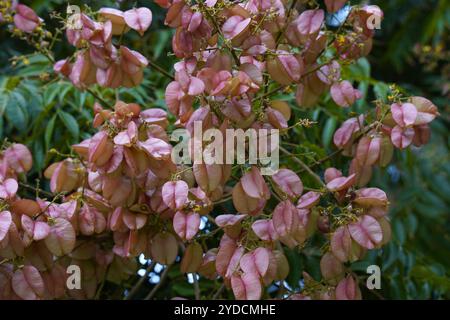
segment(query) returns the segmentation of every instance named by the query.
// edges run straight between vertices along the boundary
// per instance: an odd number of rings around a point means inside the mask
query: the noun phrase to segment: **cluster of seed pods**
[[[132,28],[141,35],[148,29],[152,21],[152,12],[146,7],[132,9],[124,12],[110,8],[103,8],[99,10],[98,15],[99,22],[94,20],[84,13],[79,14],[71,19],[66,28],[67,41],[78,49],[73,56],[59,61],[54,66],[55,71],[68,77],[74,85],[80,88],[84,88],[96,83],[104,87],[114,88],[123,87],[133,87],[140,84],[143,78],[143,70],[148,64],[147,59],[140,53],[120,44],[116,45],[112,40],[113,36],[121,36]]]
[[[242,166],[242,173],[237,177],[232,175],[233,166],[229,164],[195,164],[191,166],[175,165],[171,158],[172,146],[169,142],[167,112],[161,109],[142,110],[138,104],[119,101],[112,107],[95,104],[93,126],[99,130],[94,136],[72,147],[77,157],[63,159],[49,167],[44,174],[49,180],[54,198],[21,199],[17,194],[18,176],[31,169],[31,155],[25,146],[14,144],[1,152],[1,170],[0,257],[8,261],[0,266],[0,298],[45,299],[66,297],[93,298],[103,278],[118,283],[135,271],[135,260],[139,254],[165,265],[171,265],[181,256],[180,271],[209,279],[221,278],[237,299],[259,299],[268,297],[265,289],[274,283],[282,284],[290,272],[284,248],[303,248],[316,233],[327,243],[320,262],[321,282],[304,272],[304,285],[301,292],[289,292],[284,299],[361,299],[358,279],[347,264],[363,258],[367,250],[378,248],[390,240],[390,225],[386,216],[389,204],[387,195],[379,188],[366,188],[372,167],[377,164],[384,166],[391,161],[394,146],[403,150],[412,143],[418,146],[426,143],[429,132],[427,124],[438,115],[436,107],[424,98],[416,97],[378,108],[375,121],[367,124],[364,115],[347,120],[335,133],[334,141],[344,154],[354,158],[346,176],[337,168],[328,168],[314,191],[304,185],[300,176],[291,169],[283,168],[271,176],[262,176],[260,165]],[[374,32],[366,27],[370,15],[383,16],[376,6],[353,7],[346,23],[351,25],[336,34],[324,28],[325,11],[321,9],[305,9],[280,0],[209,1],[157,0],[157,4],[168,9],[165,23],[176,30],[172,43],[174,53],[181,60],[174,66],[175,78],[166,88],[166,109],[176,117],[175,125],[192,132],[195,121],[201,121],[203,129],[258,128],[288,130],[291,111],[287,102],[270,99],[269,85],[275,83],[277,90],[296,86],[296,100],[301,107],[313,107],[321,96],[328,92],[339,107],[350,107],[361,95],[350,82],[341,79],[341,66],[369,53]],[[78,48],[75,63],[71,66],[68,59],[56,63],[55,70],[69,77],[75,85],[83,88],[95,83],[110,87],[136,85],[141,81],[146,59],[136,52],[124,47],[115,48],[110,36],[123,34],[129,27],[143,33],[151,23],[151,14],[145,7],[124,12],[104,7],[99,11],[100,23],[81,13],[82,29],[67,28],[68,41]],[[209,235],[200,230],[201,216],[207,216],[222,235],[218,246],[209,248],[201,240]],[[69,290],[65,285],[67,266],[80,266],[83,276],[81,289]],[[325,1],[327,10],[332,14],[344,6],[346,1]],[[216,203],[231,201],[236,211],[226,213]],[[323,52],[332,46],[336,55],[324,61]]]
[[[419,147],[427,143],[430,137],[430,132],[429,123],[433,121],[439,114],[437,108],[432,102],[425,98],[416,96],[409,98],[405,101],[398,100],[391,105],[377,108],[376,122],[366,126],[363,116],[347,119],[334,134],[334,142],[337,147],[342,150],[343,154],[353,158],[349,169],[350,173],[355,174],[357,185],[361,187],[366,185],[370,182],[374,166],[386,167],[391,162],[395,148],[402,150],[412,145]]]

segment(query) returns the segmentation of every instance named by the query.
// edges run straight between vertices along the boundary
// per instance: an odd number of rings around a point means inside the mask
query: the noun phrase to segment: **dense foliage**
[[[261,299],[271,297],[295,299],[434,298],[447,296],[448,232],[448,139],[446,109],[438,109],[433,102],[446,107],[449,84],[438,80],[448,77],[448,54],[445,49],[447,7],[429,8],[436,11],[410,58],[402,49],[402,29],[394,36],[395,24],[391,19],[379,32],[369,26],[385,17],[379,6],[350,6],[344,1],[312,1],[250,0],[236,4],[231,1],[160,1],[135,8],[124,2],[119,9],[82,7],[83,13],[75,21],[61,13],[66,10],[55,2],[55,13],[33,2],[35,9],[45,15],[45,22],[27,5],[4,1],[0,4],[6,42],[21,52],[10,52],[13,63],[3,66],[1,103],[3,144],[1,160],[0,267],[0,297],[10,299],[161,297]],[[192,132],[195,121],[201,121],[203,129],[261,128],[281,130],[281,169],[271,176],[260,175],[264,164],[213,164],[175,165],[170,157],[173,146],[168,135],[181,126]],[[407,81],[383,69],[392,63],[400,73],[413,58],[426,63],[428,68],[412,66],[441,91],[416,89],[429,85]],[[374,264],[382,267],[382,291],[365,289],[366,266]],[[83,272],[81,290],[66,289],[67,266],[78,265]],[[371,61],[368,55],[373,46],[386,57]],[[380,2],[386,16],[399,9]],[[144,264],[144,278],[136,279],[139,262]],[[408,20],[415,10],[399,10]],[[376,32],[387,42],[376,46]],[[436,133],[429,148],[430,124]],[[160,273],[155,285],[146,282]],[[440,77],[435,70],[444,64]]]

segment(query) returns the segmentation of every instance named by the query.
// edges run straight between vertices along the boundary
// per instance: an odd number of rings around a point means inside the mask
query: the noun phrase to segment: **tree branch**
[[[281,152],[292,157],[294,161],[302,167],[302,169],[304,169],[317,183],[323,187],[325,187],[325,185],[324,183],[319,176],[315,173],[302,161],[296,157],[294,155],[284,148],[280,146],[279,148]]]
[[[155,286],[151,291],[145,298],[145,300],[151,300],[156,293],[162,285],[168,275],[168,273],[172,265],[168,265],[161,275],[160,281]]]
[[[130,300],[138,291],[142,285],[147,279],[149,274],[153,269],[156,264],[156,261],[152,261],[148,266],[146,269],[145,273],[132,288],[128,295],[125,298],[124,296],[124,300]]]

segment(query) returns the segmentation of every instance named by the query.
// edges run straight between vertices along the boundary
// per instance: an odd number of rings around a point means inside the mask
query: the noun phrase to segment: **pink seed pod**
[[[348,275],[347,277],[341,280],[338,284],[336,288],[335,295],[337,300],[361,300],[361,292],[358,286],[357,282],[353,277],[352,275]]]
[[[278,235],[281,237],[289,235],[296,230],[298,225],[299,221],[297,210],[293,204],[288,200],[279,203],[275,208],[273,212],[273,224]]]
[[[187,119],[192,112],[193,97],[187,96],[183,90],[181,86],[177,81],[173,81],[166,87],[165,96],[165,101],[170,112],[175,115],[180,116],[183,122]]]
[[[364,35],[368,37],[373,37],[375,31],[373,27],[377,27],[376,25],[372,26],[374,23],[382,20],[384,16],[383,12],[378,6],[374,5],[363,5],[358,9],[351,12],[349,19],[353,24],[355,30],[362,30]]]
[[[328,190],[333,192],[337,191],[337,192],[346,190],[353,186],[355,182],[355,174],[353,174],[348,177],[339,177],[334,179],[328,183],[327,184],[327,188]]]
[[[112,8],[101,8],[99,11],[100,16],[112,22],[112,34],[115,35],[120,35],[128,30],[127,26],[124,19],[124,13],[120,10]]]
[[[216,268],[215,264],[217,253],[217,247],[206,252],[204,256],[201,264],[199,268],[198,267],[198,272],[203,276],[208,279],[213,280],[217,278]]]
[[[333,99],[336,104],[342,107],[348,107],[354,104],[356,100],[362,98],[362,93],[358,90],[353,88],[353,87],[349,81],[344,80],[343,82],[333,84],[330,91]]]
[[[122,206],[128,203],[132,204],[135,199],[136,186],[134,184],[130,179],[124,176],[114,176],[106,176],[105,177],[102,189],[104,198],[109,201],[110,204],[114,206]]]
[[[24,256],[24,262],[26,265],[30,264],[40,271],[50,270],[55,266],[53,261],[54,257],[52,253],[48,250],[46,245],[45,245],[44,241],[39,241],[37,242],[33,242],[30,246],[25,249]]]
[[[236,15],[228,18],[225,22],[222,27],[222,31],[225,38],[231,40],[233,46],[239,46],[245,40],[248,35],[250,28],[251,18],[246,18],[242,16]]]
[[[302,182],[296,173],[291,170],[287,169],[279,169],[272,177],[273,180],[282,192],[293,198],[298,198],[303,192],[303,186]]]
[[[25,145],[21,144],[14,143],[6,149],[3,153],[4,158],[6,161],[7,165],[17,173],[25,173],[29,171],[32,167],[33,162],[31,153]]]
[[[415,132],[413,140],[413,144],[417,147],[423,146],[423,145],[427,144],[429,140],[431,135],[431,131],[429,126],[426,124],[422,125],[418,125],[414,126],[414,132]]]
[[[285,121],[289,121],[291,117],[291,108],[289,104],[285,101],[281,100],[271,100],[270,103],[271,108],[277,111],[282,115],[285,120]]]
[[[309,38],[313,38],[317,35],[321,28],[324,21],[325,14],[323,10],[319,9],[320,10],[307,10],[301,13],[299,17],[295,21],[295,22],[300,39],[302,39],[302,42],[306,42]]]
[[[38,17],[34,10],[27,6],[22,4],[18,4],[15,9],[16,13],[14,15],[14,23],[17,28],[26,33],[31,33],[42,23],[42,19]]]
[[[130,49],[122,45],[120,48],[121,59],[121,63],[122,71],[130,75],[135,74],[140,71],[148,65],[148,61],[143,55],[136,51]]]
[[[208,108],[204,107],[200,107],[191,114],[188,121],[186,122],[185,127],[191,135],[192,136],[194,136],[194,126],[195,122],[200,122],[203,130],[205,131],[212,127],[212,114]]]
[[[130,211],[131,210],[124,209],[123,214],[123,221],[127,228],[131,230],[138,230],[142,229],[145,225],[147,221],[148,215],[139,213]]]
[[[262,288],[261,283],[258,277],[255,273],[245,273],[241,275],[233,275],[231,278],[231,286],[236,299],[239,300],[260,300],[262,293]]]
[[[123,73],[121,69],[121,66],[117,63],[111,63],[107,69],[97,69],[95,75],[95,80],[99,85],[103,87],[116,88],[120,87],[123,81]]]
[[[151,243],[151,250],[152,258],[158,262],[165,265],[169,265],[173,263],[177,257],[178,251],[178,244],[176,239],[174,235],[170,233],[166,232],[160,232],[152,238]]]
[[[0,213],[0,242],[4,240],[7,235],[12,223],[12,217],[11,212],[7,211],[3,211],[1,212]]]
[[[224,234],[221,239],[218,252],[216,258],[216,270],[218,274],[224,277],[230,277],[233,273],[237,271],[239,264],[240,259],[244,253],[245,248],[238,246],[235,240],[231,238]]]
[[[75,230],[74,229],[70,222],[62,218],[56,218],[53,223],[50,227],[50,232],[45,239],[45,243],[50,252],[52,252],[56,256],[62,256],[67,254],[71,252],[75,246],[76,238]]]
[[[333,233],[330,244],[331,244],[331,250],[335,257],[343,263],[347,262],[351,259],[352,245],[352,240],[349,232],[347,226],[341,226]]]
[[[411,98],[411,102],[416,108],[418,112],[414,125],[424,125],[429,123],[433,121],[436,117],[440,115],[436,106],[429,100],[425,98],[416,96]]]
[[[256,220],[252,225],[252,229],[255,234],[262,240],[267,241],[275,241],[278,239],[278,235],[275,229],[273,222],[273,220]]]
[[[335,132],[333,140],[335,145],[339,148],[345,147],[351,143],[354,134],[358,132],[363,128],[364,124],[364,116],[361,116],[357,118],[351,118],[345,121],[337,131]]]
[[[308,192],[301,196],[297,203],[297,208],[300,209],[310,209],[319,203],[321,194],[317,192],[311,191]]]
[[[252,251],[244,254],[240,260],[240,267],[244,273],[255,273],[259,278],[264,278],[268,271],[269,267],[270,257],[270,253],[269,249],[260,247]]]
[[[339,170],[335,168],[327,168],[325,171],[324,175],[324,179],[326,183],[328,183],[335,179],[343,176],[342,172]]]
[[[254,198],[259,198],[270,199],[270,191],[262,175],[257,167],[252,167],[252,169],[243,176],[240,181],[244,191],[249,197]]]
[[[345,275],[345,269],[343,265],[339,259],[334,256],[332,252],[328,252],[322,256],[320,263],[320,268],[322,275],[323,279],[324,279],[329,283],[334,285],[338,283]]]
[[[94,164],[97,166],[102,166],[106,164],[110,159],[113,154],[114,150],[114,145],[108,136],[107,132],[103,131],[100,131],[92,137],[89,143],[89,162]]]
[[[296,100],[299,105],[306,108],[312,107],[318,102],[320,95],[321,94],[318,94],[313,90],[311,85],[305,79],[301,81],[305,81],[305,83],[299,83],[297,87],[296,96]]]
[[[71,73],[72,69],[71,63],[70,65],[69,59],[65,59],[57,61],[53,67],[53,69],[56,73],[60,73],[68,78]]]
[[[408,147],[413,141],[415,134],[415,132],[413,128],[409,127],[403,128],[399,126],[396,126],[392,129],[391,134],[391,141],[394,146],[400,149],[404,149]]]
[[[180,271],[184,273],[192,273],[197,272],[203,261],[203,250],[200,244],[196,242],[193,242],[187,246],[180,264]]]
[[[267,69],[269,73],[273,80],[274,80],[282,85],[288,85],[292,83],[300,80],[301,75],[304,71],[304,67],[302,61],[297,59],[294,55],[282,50],[278,50],[276,56],[271,58],[267,62]]]
[[[26,199],[18,199],[11,203],[11,204],[10,208],[11,212],[17,214],[17,215],[21,214],[25,214],[30,217],[32,217],[40,212],[41,212],[41,208],[37,202],[32,200]]]
[[[417,118],[418,114],[418,112],[416,108],[413,104],[409,103],[397,104],[399,103],[395,103],[391,105],[391,110],[392,116],[397,125],[403,128],[408,127],[414,124]]]
[[[22,215],[21,218],[21,225],[24,230],[30,239],[37,241],[45,239],[49,234],[50,233],[50,229],[49,225],[45,222],[41,221],[34,221],[33,219],[26,215]]]
[[[173,225],[175,231],[182,240],[187,241],[193,239],[197,233],[199,229],[200,225],[200,214],[192,212],[188,213],[185,213],[181,211],[177,211],[173,219]]]
[[[19,297],[24,300],[38,300],[44,297],[45,291],[45,285],[41,275],[35,267],[31,266],[24,266],[23,268],[16,271],[12,277],[12,288]]]
[[[373,168],[372,166],[368,166],[360,165],[357,159],[353,159],[350,164],[349,173],[350,174],[355,174],[355,184],[359,187],[363,187],[367,185],[370,181],[372,177],[373,172]]]
[[[156,108],[150,108],[152,109],[147,109],[142,111],[140,114],[141,119],[146,123],[150,125],[152,124],[161,126],[161,127],[165,129],[167,127],[168,123],[167,117],[167,113],[165,110]]]
[[[124,222],[124,215],[125,209],[121,208],[123,207],[119,207],[112,211],[109,215],[107,221],[107,227],[112,231],[126,232],[127,231],[127,227]]]
[[[185,10],[186,5],[185,2],[179,1],[174,3],[170,4],[169,9],[166,15],[165,24],[173,28],[177,28],[177,27],[181,26],[182,11]]]
[[[353,202],[359,206],[366,208],[377,206],[387,206],[388,200],[386,193],[380,189],[376,188],[364,188],[356,191],[356,196]]]
[[[180,180],[178,181],[170,181],[165,183],[162,188],[162,195],[164,203],[170,208],[174,210],[178,210],[182,208],[186,204],[188,200],[188,196],[189,188],[186,182]]]
[[[69,78],[75,86],[79,88],[83,88],[90,85],[95,83],[99,79],[96,76],[97,71],[96,67],[92,63],[88,52],[82,52],[80,51],[76,57],[75,63],[73,64]]]
[[[340,79],[341,75],[341,68],[339,63],[335,60],[332,61],[332,62],[323,66],[318,70],[316,72],[318,78],[324,83],[328,85],[332,85]]]
[[[381,227],[383,235],[383,238],[379,246],[380,247],[390,242],[392,236],[392,232],[390,222],[387,217],[382,217],[377,220]]]
[[[288,124],[287,121],[281,112],[272,108],[269,107],[265,109],[267,117],[269,123],[275,128],[280,130],[288,128]]]
[[[224,229],[225,233],[230,237],[235,239],[238,238],[241,232],[241,221],[245,219],[248,216],[245,214],[238,215],[230,214],[223,214],[225,215],[220,215],[215,218],[215,222],[219,227]]]
[[[338,11],[346,4],[347,0],[325,0],[325,4],[328,12],[330,13],[334,13]]]
[[[240,99],[236,97],[226,101],[222,111],[226,117],[235,122],[238,123],[239,127],[245,127],[248,119],[252,115],[251,108],[251,102],[247,99]]]
[[[275,281],[281,281],[285,279],[286,279],[289,274],[290,270],[289,264],[287,259],[283,252],[279,250],[274,250],[273,253],[274,258],[276,262],[276,274],[274,278]]]
[[[140,150],[144,151],[147,155],[156,160],[165,160],[169,159],[171,154],[172,148],[170,144],[163,140],[156,138],[150,137],[144,141],[138,141],[137,144]]]
[[[154,2],[163,8],[168,8],[172,5],[170,0],[155,0]]]
[[[63,298],[65,294],[66,286],[67,275],[66,271],[63,267],[59,265],[55,265],[48,271],[41,273],[45,286],[46,291],[45,294],[45,299],[59,299]]]
[[[382,241],[383,235],[381,227],[377,220],[372,217],[368,215],[363,215],[365,216],[360,217],[357,222],[348,225],[348,227],[351,237],[360,245],[364,248],[369,249],[373,249]]]
[[[17,192],[18,188],[18,184],[16,180],[11,178],[0,182],[0,199],[10,199],[14,198]]]
[[[394,153],[394,148],[392,143],[390,137],[384,134],[383,134],[381,138],[380,149],[380,155],[378,160],[378,164],[382,167],[386,167],[391,161]]]
[[[137,140],[138,129],[135,123],[136,122],[130,121],[127,127],[127,130],[119,132],[114,138],[113,140],[116,145],[131,147]]]
[[[304,54],[304,60],[305,64],[314,64],[319,56],[323,50],[325,50],[327,43],[327,37],[324,32],[320,31],[316,37],[312,37],[308,39],[305,45],[305,49],[303,50],[302,54]]]
[[[94,207],[88,205],[84,205],[81,209],[78,215],[78,227],[81,234],[88,236],[101,233],[106,229],[106,220],[103,214],[98,210]]]
[[[262,199],[253,198],[247,195],[242,186],[241,181],[234,186],[232,193],[233,204],[237,211],[243,214],[248,214],[254,216],[259,215],[262,211],[265,206],[266,200]]]
[[[80,170],[82,170],[80,164],[76,163],[70,158],[56,164],[55,166],[50,166],[46,171],[46,175],[51,175],[50,186],[51,191],[55,193],[64,192],[69,192],[75,189],[80,186],[82,177]]]
[[[142,7],[140,8],[134,8],[124,12],[123,16],[126,24],[131,28],[135,30],[142,36],[151,24],[152,20],[152,13],[149,8]]]
[[[381,141],[382,141],[380,137],[373,137],[365,136],[360,139],[356,151],[356,158],[358,162],[361,166],[370,166],[375,164],[379,160],[381,149]]]

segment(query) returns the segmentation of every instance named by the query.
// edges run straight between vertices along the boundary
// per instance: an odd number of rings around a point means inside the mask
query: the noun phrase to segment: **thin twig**
[[[104,107],[107,107],[111,104],[106,101],[106,100],[101,97],[91,89],[89,88],[84,89],[96,99],[100,101]]]
[[[157,71],[166,77],[173,81],[175,79],[173,75],[172,75],[168,72],[162,68],[152,61],[150,60],[148,60],[148,64]]]
[[[222,284],[213,296],[212,299],[213,300],[217,300],[220,295],[225,288],[225,284]]]
[[[156,264],[156,261],[153,260],[148,266],[146,269],[145,273],[139,280],[132,288],[128,295],[123,299],[125,300],[130,300],[138,291],[142,285],[147,279],[149,274],[153,269]]]
[[[109,271],[111,264],[109,264],[106,269],[105,272],[104,276],[95,296],[95,300],[99,300],[104,286],[106,281],[107,275]]]
[[[192,274],[193,276],[194,291],[195,295],[195,300],[200,300],[200,289],[197,277],[197,274],[194,273]]]
[[[22,182],[19,182],[19,185],[22,187],[32,190],[37,193],[39,193],[43,195],[45,195],[49,197],[53,197],[55,196],[51,193],[46,191],[39,188],[37,188]]]
[[[286,31],[289,24],[289,19],[294,8],[298,1],[299,0],[293,0],[290,7],[289,8],[286,16],[287,16],[286,22],[287,20],[287,22],[282,31],[277,35],[276,42],[277,49],[280,42]]]
[[[151,291],[145,298],[145,300],[151,300],[156,293],[162,285],[168,275],[168,273],[172,265],[168,265],[161,275],[160,280]]]
[[[214,27],[220,36],[223,40],[223,42],[230,52],[237,66],[240,66],[240,61],[233,47],[229,44],[227,39],[224,36],[221,29],[216,20],[214,16],[212,16],[205,6],[202,1],[197,1],[198,4],[203,7],[204,10],[207,16],[214,26]]]
[[[292,156],[293,160],[298,164],[315,180],[323,187],[325,187],[325,185],[324,183],[319,176],[315,173],[302,161],[296,157],[291,153],[287,150],[280,146],[279,148],[281,152],[282,152],[287,155]]]

